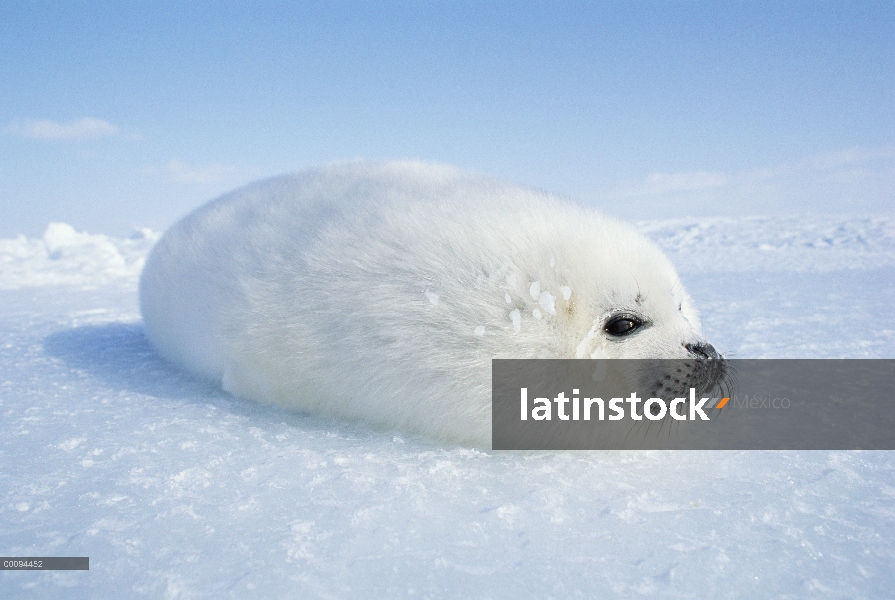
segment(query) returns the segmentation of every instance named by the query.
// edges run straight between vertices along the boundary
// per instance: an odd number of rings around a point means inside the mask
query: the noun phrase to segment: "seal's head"
[[[646,362],[639,368],[642,376],[650,381],[646,388],[653,390],[656,396],[677,396],[692,387],[704,392],[723,386],[727,372],[724,358],[703,335],[698,311],[671,263],[653,244],[628,232],[624,239],[613,242],[609,264],[604,264],[586,295],[589,331],[580,339],[575,353],[577,358],[608,359],[638,359]]]

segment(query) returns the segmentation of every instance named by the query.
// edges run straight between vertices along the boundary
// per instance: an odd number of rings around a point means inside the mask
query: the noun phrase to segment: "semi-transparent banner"
[[[492,364],[492,441],[494,450],[595,449],[688,449],[845,450],[850,449],[895,450],[895,360],[493,360]]]

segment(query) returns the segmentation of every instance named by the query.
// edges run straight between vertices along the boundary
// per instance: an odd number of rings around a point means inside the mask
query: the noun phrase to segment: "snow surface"
[[[238,400],[181,374],[158,359],[143,338],[136,298],[138,270],[157,234],[143,230],[128,240],[80,233],[63,224],[51,224],[43,238],[0,241],[0,556],[90,556],[91,571],[0,572],[1,598],[393,598],[631,598],[888,598],[895,593],[895,456],[887,452],[481,452],[291,413]],[[786,219],[696,219],[640,223],[672,258],[703,314],[705,333],[724,354],[739,357],[895,358],[895,220],[885,218],[797,217]]]

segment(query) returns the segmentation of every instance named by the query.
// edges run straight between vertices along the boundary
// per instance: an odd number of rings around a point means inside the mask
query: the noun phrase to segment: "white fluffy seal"
[[[698,316],[673,267],[660,250],[628,225],[547,194],[440,165],[412,162],[338,164],[255,183],[206,204],[168,230],[149,256],[140,283],[140,299],[147,337],[162,356],[195,374],[217,382],[237,396],[467,444],[491,446],[491,358],[677,358],[718,356],[701,335]]]

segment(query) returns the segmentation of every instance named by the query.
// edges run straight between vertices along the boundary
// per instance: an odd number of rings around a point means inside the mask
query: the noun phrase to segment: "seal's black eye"
[[[629,335],[642,326],[643,322],[637,317],[630,315],[622,315],[611,317],[604,325],[604,330],[608,335],[616,337],[621,337]]]

